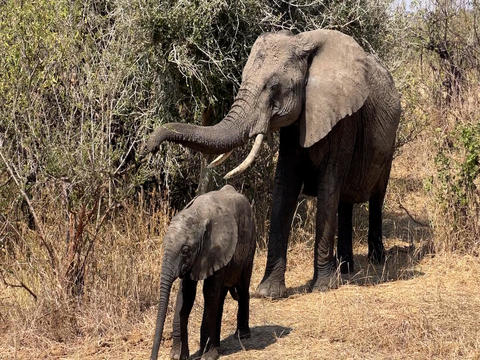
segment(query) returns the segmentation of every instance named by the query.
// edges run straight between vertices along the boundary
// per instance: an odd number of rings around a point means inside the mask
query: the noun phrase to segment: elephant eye
[[[190,253],[191,251],[189,246],[187,245],[183,245],[181,249],[181,256],[185,257],[190,255]]]
[[[279,83],[277,82],[273,82],[270,86],[270,90],[272,94],[272,95],[276,95],[281,89],[281,87]]]

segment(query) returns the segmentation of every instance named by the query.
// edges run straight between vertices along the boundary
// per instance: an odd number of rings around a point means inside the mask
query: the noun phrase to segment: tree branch
[[[15,288],[22,288],[28,292],[34,299],[36,302],[37,300],[37,295],[22,281],[20,281],[20,284],[12,284],[7,282],[3,274],[2,275],[2,282],[3,282],[5,286]]]
[[[410,213],[407,208],[404,207],[400,200],[398,200],[399,207],[406,212],[406,213],[412,221],[421,226],[425,227],[429,227],[431,225],[422,222],[418,220],[415,219]]]
[[[51,264],[53,269],[56,269],[56,265],[55,256],[53,248],[50,243],[46,242],[45,234],[43,228],[28,196],[21,185],[17,177],[20,177],[14,165],[9,163],[1,150],[0,151],[0,156],[12,178],[17,186],[19,191],[25,200],[29,208],[34,220],[35,224],[37,228],[39,239],[40,237],[41,242],[46,249],[49,255]],[[0,148],[3,144],[3,139],[0,139]]]

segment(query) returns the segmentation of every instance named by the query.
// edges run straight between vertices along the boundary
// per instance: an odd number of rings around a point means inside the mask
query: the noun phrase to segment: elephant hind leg
[[[352,273],[354,270],[354,265],[352,243],[352,216],[353,204],[345,202],[340,202],[338,209],[338,229],[337,252],[337,257],[340,264],[340,270],[342,274]]]
[[[253,264],[253,262],[248,268],[244,270],[240,283],[237,287],[238,293],[238,302],[237,323],[237,327],[235,335],[241,339],[250,338],[249,317],[249,305],[250,299],[249,288],[251,275]]]
[[[391,167],[391,159],[385,169],[384,175],[380,180],[376,188],[376,191],[373,192],[369,200],[369,220],[368,243],[368,257],[371,262],[375,264],[378,264],[384,261],[385,256],[385,252],[382,240],[382,217],[383,205]]]
[[[382,210],[384,198],[384,194],[379,195],[374,195],[370,198],[369,203],[369,219],[368,242],[368,258],[371,262],[375,264],[379,264],[384,261],[385,253],[383,244],[382,239]]]

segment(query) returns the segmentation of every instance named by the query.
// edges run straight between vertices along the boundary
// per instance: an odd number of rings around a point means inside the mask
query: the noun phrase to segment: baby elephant
[[[178,292],[173,324],[171,359],[187,359],[189,355],[187,327],[189,315],[195,299],[197,281],[203,280],[204,310],[201,327],[200,348],[202,359],[217,359],[219,355],[221,321],[225,296],[229,291],[238,302],[237,325],[236,335],[242,338],[250,337],[249,320],[249,287],[256,243],[254,221],[250,204],[246,197],[240,194],[229,184],[219,190],[207,193],[198,197],[173,218],[164,238],[164,253],[161,272],[160,297],[155,333],[151,359],[157,359],[172,283],[178,277],[182,279],[181,286]]]

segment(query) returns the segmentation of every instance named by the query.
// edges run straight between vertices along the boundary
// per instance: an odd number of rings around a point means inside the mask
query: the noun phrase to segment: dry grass
[[[398,262],[397,271],[392,274],[396,281],[384,281],[383,268],[366,267],[362,264],[360,271],[365,274],[370,273],[371,277],[364,276],[333,291],[325,293],[303,293],[304,286],[310,277],[310,252],[298,245],[291,252],[291,258],[297,260],[291,262],[287,280],[291,293],[287,299],[276,301],[253,298],[251,304],[252,338],[241,343],[234,339],[236,303],[230,298],[226,302],[222,334],[222,346],[225,359],[275,359],[384,358],[400,359],[409,358],[423,359],[428,358],[478,358],[480,354],[480,330],[478,325],[480,320],[480,262],[477,258],[448,256],[423,259],[417,264],[402,260]],[[148,357],[155,317],[155,310],[153,306],[139,322],[123,330],[113,331],[102,336],[81,338],[74,342],[64,343],[47,341],[38,334],[25,343],[26,333],[8,334],[0,358],[113,359],[143,359]],[[202,312],[202,304],[197,302],[191,314],[191,349],[197,349],[199,344],[199,328]],[[261,253],[257,256],[253,286],[259,282],[266,254]],[[167,358],[171,343],[168,330],[161,351],[161,359]],[[22,342],[22,346],[15,346],[15,339]],[[369,286],[372,277],[377,284]]]
[[[312,273],[312,240],[308,233],[298,228],[294,230],[294,237],[302,239],[290,248],[287,276],[288,298],[277,301],[255,298],[251,302],[251,316],[252,338],[241,343],[232,336],[235,329],[236,303],[228,297],[225,307],[222,335],[223,359],[317,359],[344,358],[373,359],[480,358],[480,259],[466,255],[439,254],[434,257],[428,254],[434,235],[429,225],[431,204],[423,189],[422,179],[430,173],[431,167],[427,141],[421,138],[406,146],[394,164],[385,211],[384,231],[388,256],[385,266],[372,266],[367,263],[365,240],[367,228],[367,211],[363,205],[355,209],[355,258],[357,267],[355,275],[342,279],[343,284],[338,289],[323,293],[306,293],[307,285]],[[151,253],[156,246],[145,244],[139,237],[137,250],[143,256],[136,266],[132,263],[117,269],[116,281],[120,282],[115,301],[110,306],[104,302],[115,297],[96,294],[99,301],[92,301],[78,310],[76,321],[81,333],[63,340],[42,333],[41,329],[28,323],[33,317],[23,317],[24,323],[0,325],[0,359],[145,359],[149,355],[157,307],[144,304],[146,310],[131,310],[132,306],[140,307],[139,297],[150,298],[150,292],[142,295],[140,288],[158,274],[158,263]],[[190,321],[190,349],[196,351],[199,345],[199,330],[203,308],[200,290]],[[267,255],[263,250],[257,253],[252,281],[252,292],[261,279]],[[160,359],[167,359],[171,344],[170,332],[174,295],[172,297]],[[113,255],[127,251],[127,244],[120,243]],[[312,206],[306,205],[302,216],[310,216]],[[103,266],[120,263],[112,256]],[[0,294],[0,303],[4,303],[10,292]],[[122,231],[135,231],[132,224],[126,224]],[[146,281],[149,266],[155,266],[155,270]],[[129,281],[137,288],[125,293]],[[65,318],[59,317],[59,329],[63,329]],[[137,280],[128,280],[129,268]],[[110,292],[116,288],[112,285],[103,284]],[[126,234],[126,238],[135,236]]]

